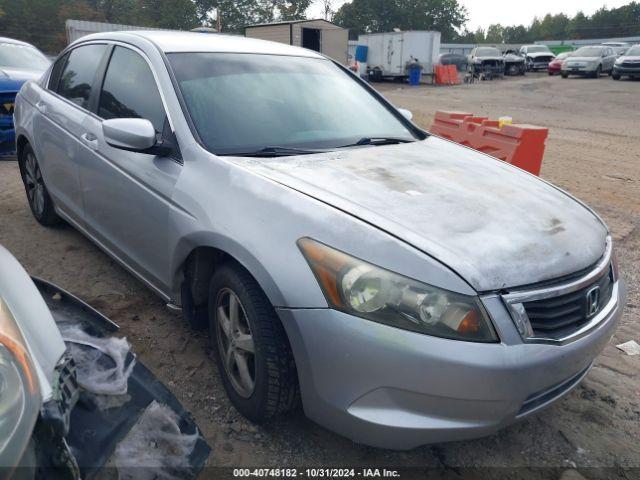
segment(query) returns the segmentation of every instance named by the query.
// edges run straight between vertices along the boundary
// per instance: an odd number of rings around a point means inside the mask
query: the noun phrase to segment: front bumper
[[[596,73],[597,67],[587,66],[576,66],[578,67],[570,66],[564,66],[561,71],[563,74],[574,75],[591,76]]]
[[[15,130],[13,129],[13,125],[5,127],[5,126],[0,124],[0,156],[9,155],[15,153]]]
[[[588,335],[565,345],[522,343],[503,303],[497,297],[488,307],[503,343],[487,344],[454,341],[404,331],[328,309],[293,310],[278,309],[290,340],[298,368],[304,411],[310,419],[358,443],[389,449],[410,449],[424,444],[473,438],[488,435],[549,405],[566,394],[583,379],[595,358],[611,338],[625,302],[626,290],[620,281],[616,308]]]
[[[630,67],[614,66],[613,70],[613,74],[621,75],[640,76],[640,66],[636,67]]]
[[[531,70],[546,70],[548,67],[550,62],[549,61],[545,61],[537,62],[533,61],[535,62],[529,62],[527,67]]]
[[[13,116],[13,105],[15,101],[16,92],[0,92],[0,156],[8,155],[15,153],[15,134]]]

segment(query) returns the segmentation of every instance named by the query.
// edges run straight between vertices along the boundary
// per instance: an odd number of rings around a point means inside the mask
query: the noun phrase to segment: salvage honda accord
[[[610,338],[624,305],[625,289],[619,278],[608,229],[596,214],[568,194],[515,167],[424,132],[363,81],[329,59],[309,50],[244,38],[158,31],[94,34],[68,46],[41,81],[26,84],[16,102],[17,150],[29,205],[37,221],[48,226],[62,219],[77,228],[158,294],[195,326],[208,325],[223,386],[238,411],[258,423],[293,408],[300,402],[309,418],[355,441],[384,448],[407,449],[426,443],[485,436],[558,400],[579,383]]]

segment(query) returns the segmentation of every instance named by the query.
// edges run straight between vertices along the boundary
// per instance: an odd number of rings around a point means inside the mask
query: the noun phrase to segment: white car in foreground
[[[0,245],[0,478],[55,478],[80,479],[107,463],[121,472],[132,467],[148,467],[158,478],[165,478],[169,469],[185,478],[195,477],[203,465],[210,450],[198,433],[197,427],[177,400],[132,354],[126,339],[111,337],[118,327],[92,308],[67,292],[41,279],[31,279],[15,258]],[[146,443],[140,443],[139,438],[146,438]]]

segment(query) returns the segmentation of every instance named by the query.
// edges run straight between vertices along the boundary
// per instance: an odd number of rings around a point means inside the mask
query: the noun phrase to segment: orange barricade
[[[492,121],[485,117],[475,117],[470,113],[437,111],[430,131],[436,135],[449,139],[460,144],[465,145],[523,169],[535,175],[539,175],[541,169],[548,129],[541,127],[521,124],[515,125],[505,125],[500,129],[498,121]]]
[[[457,69],[455,65],[434,65],[434,76],[436,85],[455,85],[460,84]]]
[[[455,85],[460,84],[457,68],[455,65],[449,65],[448,64],[447,69],[449,73],[449,77],[450,85]]]
[[[435,65],[434,68],[435,80],[435,84],[438,85],[442,85],[446,84],[446,80],[445,75],[446,71],[443,65]]]

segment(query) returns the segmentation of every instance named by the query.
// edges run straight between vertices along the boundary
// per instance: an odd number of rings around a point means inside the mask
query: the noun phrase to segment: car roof
[[[6,37],[0,37],[0,43],[7,43],[19,45],[28,46],[33,46],[28,43],[23,41],[22,41]]]
[[[146,40],[152,43],[164,53],[188,52],[201,53],[205,52],[226,53],[248,53],[299,56],[315,58],[325,58],[319,53],[306,49],[280,43],[234,35],[193,32],[150,30],[135,30],[130,31],[99,33],[82,37],[78,42],[93,40],[119,40],[124,41],[139,40]]]

